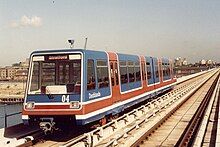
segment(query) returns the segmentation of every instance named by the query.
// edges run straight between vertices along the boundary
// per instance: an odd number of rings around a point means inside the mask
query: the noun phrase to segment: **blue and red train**
[[[173,74],[173,65],[172,61],[168,59],[134,55],[129,55],[111,52],[97,51],[78,49],[68,49],[64,50],[54,50],[36,51],[31,54],[30,59],[30,65],[22,117],[24,122],[39,122],[43,126],[57,124],[66,120],[71,120],[78,125],[83,125],[100,120],[107,117],[116,115],[133,106],[157,95],[173,88],[173,84],[176,80]]]

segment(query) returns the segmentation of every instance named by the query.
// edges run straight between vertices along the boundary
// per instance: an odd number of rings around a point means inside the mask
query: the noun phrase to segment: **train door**
[[[111,75],[112,89],[112,97],[113,103],[116,103],[120,101],[120,92],[119,81],[118,68],[118,64],[116,60],[112,60],[111,62],[110,60],[110,71]]]

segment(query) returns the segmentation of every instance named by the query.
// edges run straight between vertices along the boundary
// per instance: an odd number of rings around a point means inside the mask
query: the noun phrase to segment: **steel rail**
[[[217,77],[212,84],[210,88],[205,96],[206,97],[202,100],[201,104],[197,110],[193,117],[193,119],[191,119],[189,123],[181,136],[175,146],[192,146],[195,136],[196,135],[201,122],[203,122],[200,120],[204,117],[205,111],[211,97],[217,83],[219,75],[219,72]]]
[[[218,102],[217,107],[218,113],[217,116],[218,114],[217,119],[217,126],[216,137],[215,146],[217,146],[215,147],[220,146],[220,85],[218,88],[217,99],[218,97]]]
[[[218,124],[217,117],[219,110],[219,102],[220,84],[220,78],[219,76],[217,84],[211,98],[208,106],[205,113],[205,116],[204,116],[199,128],[198,133],[197,132],[196,137],[193,143],[193,146],[198,147],[202,146],[205,141],[205,140],[207,136],[208,135],[210,145],[214,145],[214,141],[218,140],[216,138],[217,134],[217,130],[216,131],[212,130],[216,127],[217,128],[217,122]],[[209,135],[209,128],[213,127],[211,132]],[[212,119],[211,123],[210,120],[210,119]]]

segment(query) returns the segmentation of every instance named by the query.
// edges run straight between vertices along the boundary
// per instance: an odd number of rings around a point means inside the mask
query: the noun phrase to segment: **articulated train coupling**
[[[52,133],[53,133],[54,130],[58,130],[55,128],[55,122],[54,122],[50,120],[47,121],[41,122],[40,121],[40,125],[39,123],[41,129],[43,130],[45,134]]]

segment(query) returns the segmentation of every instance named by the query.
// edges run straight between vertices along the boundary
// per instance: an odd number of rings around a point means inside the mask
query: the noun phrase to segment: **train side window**
[[[34,91],[39,90],[39,88],[40,82],[39,84],[40,80],[40,76],[41,78],[40,73],[40,66],[39,62],[34,62],[33,67],[33,73],[31,83],[32,81],[31,85],[31,89],[29,90]]]
[[[108,71],[107,60],[97,60],[97,72],[98,86],[99,88],[108,87],[109,85],[109,75]]]
[[[95,84],[96,86],[95,81],[95,75],[94,64],[94,60],[90,59],[88,59],[87,66],[87,90],[90,90],[95,89]]]
[[[146,62],[147,74],[147,79],[151,79],[151,69],[150,62]]]
[[[120,72],[121,84],[124,84],[128,82],[128,78],[127,71],[126,61],[120,61],[119,66],[120,64]]]
[[[169,63],[162,63],[162,66],[163,76],[170,76],[170,74]]]
[[[132,61],[128,61],[128,71],[129,79],[129,83],[136,81],[135,80],[135,75],[134,66],[134,62]]]
[[[135,63],[135,77],[136,81],[141,81],[140,67],[140,62],[138,61],[136,62]]]

